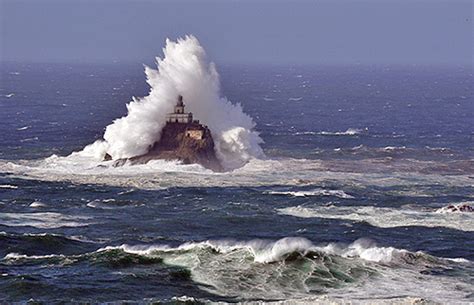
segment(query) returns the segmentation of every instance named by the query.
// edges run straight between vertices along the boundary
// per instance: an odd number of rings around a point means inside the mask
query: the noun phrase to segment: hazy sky
[[[0,0],[1,38],[0,56],[2,60],[36,62],[111,62],[115,61],[140,62],[153,62],[155,55],[161,55],[165,37],[174,38],[190,33],[196,35],[206,49],[211,59],[219,63],[340,64],[471,64],[473,51],[473,1],[446,0],[422,1],[397,0],[359,1],[341,0],[327,1],[144,1],[28,0]]]

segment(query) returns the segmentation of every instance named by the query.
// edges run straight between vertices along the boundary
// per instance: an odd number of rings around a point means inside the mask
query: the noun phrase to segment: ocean
[[[158,160],[145,165],[113,167],[75,152],[103,137],[106,126],[127,113],[126,105],[133,96],[146,96],[149,92],[141,63],[89,64],[45,64],[1,63],[0,88],[0,304],[60,304],[97,303],[118,304],[238,302],[375,303],[408,303],[418,301],[449,303],[474,303],[474,213],[450,212],[443,208],[450,205],[474,205],[474,107],[472,67],[457,66],[298,66],[218,65],[220,93],[250,116],[261,139],[262,157],[249,157],[244,165],[219,174],[198,166]]]

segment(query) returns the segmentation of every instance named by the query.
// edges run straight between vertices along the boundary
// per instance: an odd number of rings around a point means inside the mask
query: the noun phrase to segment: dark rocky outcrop
[[[174,108],[174,112],[167,114],[166,124],[162,130],[160,139],[151,146],[146,154],[129,158],[121,159],[116,160],[113,164],[115,166],[121,166],[127,163],[132,164],[143,164],[156,159],[173,160],[177,160],[181,161],[185,164],[200,164],[206,168],[216,171],[223,171],[223,168],[215,154],[214,143],[211,133],[208,127],[200,124],[198,120],[193,120],[193,114],[189,112],[185,112],[185,106],[183,101],[183,97],[179,95],[176,104]],[[114,157],[106,154],[103,161],[110,161]]]
[[[167,122],[162,131],[160,140],[153,145],[146,154],[125,159],[119,159],[114,162],[114,166],[120,166],[128,162],[130,164],[144,164],[152,160],[158,159],[171,160],[177,160],[181,161],[185,164],[199,164],[206,168],[216,171],[224,171],[220,163],[215,154],[214,143],[211,133],[207,126],[204,126],[195,121],[190,123]],[[104,160],[111,159],[107,154]]]

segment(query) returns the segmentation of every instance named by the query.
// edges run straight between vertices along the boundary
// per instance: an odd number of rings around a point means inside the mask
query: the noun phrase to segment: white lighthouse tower
[[[190,113],[186,113],[182,95],[180,95],[179,94],[177,103],[174,108],[174,112],[167,115],[167,122],[170,123],[182,123],[186,124],[194,122],[193,121],[193,114],[189,112]]]

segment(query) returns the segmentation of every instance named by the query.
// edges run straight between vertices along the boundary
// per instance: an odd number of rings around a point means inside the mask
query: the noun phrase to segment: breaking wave
[[[323,294],[330,298],[348,294],[353,299],[368,297],[386,299],[405,297],[422,297],[433,301],[464,300],[469,296],[470,287],[467,274],[460,282],[459,278],[450,278],[449,274],[454,270],[459,273],[468,274],[466,267],[473,263],[464,259],[448,259],[435,257],[423,252],[413,252],[392,247],[377,246],[373,241],[366,239],[359,239],[350,244],[331,243],[316,245],[306,238],[286,237],[276,241],[262,240],[239,241],[233,240],[209,240],[201,242],[188,242],[175,247],[166,245],[130,245],[110,246],[82,254],[70,255],[59,254],[29,255],[13,252],[6,254],[0,262],[6,265],[38,264],[59,265],[71,265],[84,262],[113,269],[137,266],[155,265],[168,266],[171,279],[178,277],[195,282],[204,290],[223,296],[236,297],[251,300],[256,298],[264,300],[287,299],[289,294],[295,299],[312,297]]]
[[[292,255],[297,254],[303,257],[318,253],[321,255],[334,255],[346,258],[358,258],[367,261],[381,263],[397,263],[403,261],[412,261],[424,256],[429,256],[421,252],[413,253],[403,249],[398,249],[391,247],[378,247],[375,242],[368,239],[359,239],[349,245],[345,244],[331,243],[323,245],[316,245],[306,238],[296,237],[286,237],[276,241],[263,240],[259,239],[241,242],[233,240],[209,240],[201,242],[191,242],[182,244],[177,247],[172,247],[165,245],[139,245],[135,246],[125,245],[114,247],[105,247],[97,251],[105,251],[113,249],[121,249],[126,252],[135,254],[146,255],[159,255],[163,253],[186,252],[198,250],[209,249],[217,253],[224,254],[228,254],[235,251],[243,250],[248,251],[255,263],[269,264],[281,261],[285,261],[293,259]]]
[[[214,137],[216,153],[225,168],[230,169],[238,168],[253,158],[263,157],[263,152],[259,145],[262,141],[257,132],[253,131],[255,124],[251,117],[245,114],[240,104],[233,104],[224,97],[220,97],[220,85],[219,76],[213,63],[207,60],[205,51],[194,36],[187,36],[174,42],[166,39],[166,45],[163,50],[164,59],[157,57],[157,70],[145,66],[147,81],[151,88],[148,96],[140,98],[133,97],[132,101],[127,105],[128,114],[116,120],[106,128],[104,135],[104,141],[100,140],[90,145],[83,150],[81,154],[101,159],[107,151],[114,159],[132,157],[146,153],[148,149],[159,137],[166,120],[166,114],[172,111],[178,95],[182,95],[188,110],[193,113],[196,118],[209,127]]]
[[[339,296],[344,293],[357,294],[361,297],[388,298],[404,296],[421,297],[438,301],[452,299],[463,299],[469,295],[470,284],[454,279],[431,275],[431,270],[453,269],[464,268],[463,264],[472,264],[465,260],[453,260],[434,257],[422,252],[413,252],[392,247],[381,247],[367,239],[360,239],[350,244],[331,243],[319,245],[313,244],[309,239],[294,237],[287,237],[276,241],[258,240],[243,241],[223,240],[185,243],[177,247],[157,246],[134,246],[124,245],[117,247],[128,253],[162,258],[164,263],[169,265],[183,267],[191,271],[191,278],[202,285],[203,289],[225,296],[238,296],[242,298],[285,299],[289,293],[295,298],[302,298],[323,293],[330,297]],[[414,288],[409,283],[415,281],[424,289]],[[444,289],[439,289],[441,280]],[[456,285],[459,289],[453,290]]]

